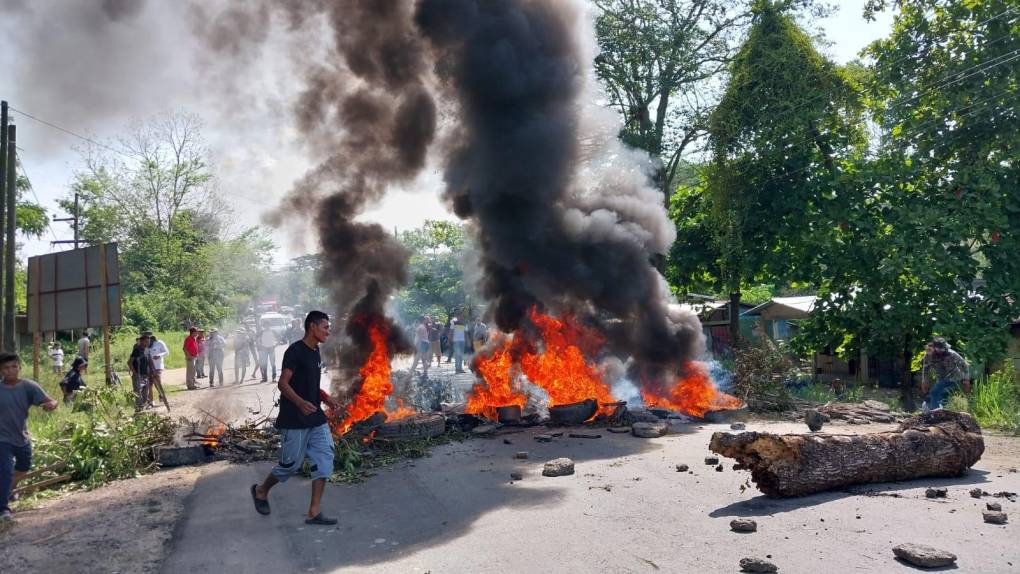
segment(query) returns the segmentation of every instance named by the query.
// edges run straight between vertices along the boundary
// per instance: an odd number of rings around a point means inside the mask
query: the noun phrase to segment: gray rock
[[[994,524],[1006,524],[1008,519],[1006,513],[999,511],[993,511],[987,510],[983,512],[984,522]]]
[[[821,430],[825,421],[824,416],[816,410],[812,409],[805,411],[804,418],[807,425],[812,432],[817,432]]]
[[[542,472],[543,476],[552,477],[565,476],[574,474],[574,462],[568,458],[559,458],[550,461],[545,464]]]
[[[980,499],[983,495],[987,495],[986,491],[985,493],[981,488],[974,488],[969,491],[970,496],[974,498]]]
[[[510,473],[510,479],[516,481],[524,480],[523,479],[523,473],[518,471],[515,471]]]
[[[746,427],[745,423],[741,423],[737,422],[739,423],[733,423],[730,425],[730,429],[733,430],[742,431],[746,429]]]
[[[1000,503],[996,502],[987,502],[986,505],[987,510],[992,511],[1000,511],[1001,513],[1002,508]]]
[[[634,436],[642,438],[655,438],[663,436],[667,433],[668,429],[667,425],[662,423],[657,423],[637,422],[632,425],[632,432]]]
[[[514,459],[517,459],[524,460],[529,458],[529,453],[526,451],[519,451],[514,454]]]
[[[906,544],[901,544],[893,548],[893,552],[895,556],[913,565],[926,568],[936,568],[950,565],[956,562],[957,558],[954,554],[925,545],[908,543]]]
[[[710,457],[705,457],[704,461],[706,465],[718,465],[719,463],[719,458],[715,456],[708,456]]]
[[[930,487],[926,489],[925,494],[927,498],[946,498],[948,493],[948,489],[941,487],[936,488],[934,487]]]
[[[633,423],[640,422],[658,423],[661,419],[659,417],[645,409],[635,409],[627,411],[630,419]]]
[[[778,571],[778,567],[770,561],[758,558],[751,557],[741,558],[739,563],[740,565],[741,572],[756,573],[774,573]]]
[[[551,435],[545,434],[534,435],[534,439],[538,442],[542,442],[546,443],[551,442],[553,437]]]
[[[689,466],[686,464],[677,464],[676,467],[677,472],[686,472],[689,470]]]
[[[610,427],[606,429],[608,432],[616,434],[625,434],[631,432],[631,427],[627,426],[623,426],[621,427]]]
[[[718,472],[723,472],[723,466],[724,465],[720,464],[719,465],[715,467],[715,471]]]
[[[733,532],[756,532],[757,528],[757,525],[755,520],[747,518],[738,518],[730,521],[730,527]]]

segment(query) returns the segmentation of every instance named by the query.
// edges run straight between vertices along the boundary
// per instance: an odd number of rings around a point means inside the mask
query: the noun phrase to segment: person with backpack
[[[59,384],[63,394],[63,401],[65,405],[71,405],[75,397],[82,387],[87,386],[83,377],[89,363],[82,357],[76,357],[72,363],[71,368]]]

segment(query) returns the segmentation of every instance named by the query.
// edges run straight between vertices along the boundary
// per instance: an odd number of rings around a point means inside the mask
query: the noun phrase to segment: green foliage
[[[470,245],[463,226],[445,221],[426,221],[421,228],[402,233],[398,238],[412,252],[409,264],[410,283],[396,295],[398,306],[404,317],[413,317],[428,314],[444,319],[463,313],[468,305],[468,291],[463,270]]]
[[[983,428],[994,428],[1020,435],[1020,385],[1012,368],[1007,367],[973,383],[972,393],[968,396],[958,392],[951,398],[947,408],[970,412]]]
[[[776,2],[757,2],[752,30],[732,63],[726,91],[711,116],[709,134],[714,158],[705,175],[719,266],[726,289],[736,293],[744,282],[757,282],[767,278],[799,279],[808,275],[800,260],[813,251],[817,230],[805,224],[807,215],[823,209],[825,202],[834,197],[838,177],[844,164],[859,154],[864,141],[857,85],[852,75],[828,61],[817,52],[811,39]]]
[[[1020,24],[1015,17],[1004,17],[1013,4],[1005,1],[951,2],[909,0],[900,2],[892,34],[867,49],[875,62],[867,85],[870,105],[882,135],[878,149],[846,176],[853,183],[842,188],[831,218],[814,267],[819,270],[820,300],[811,321],[802,332],[818,346],[837,342],[852,352],[860,349],[913,356],[934,333],[944,335],[971,360],[991,365],[1004,353],[1010,321],[1020,314],[1020,262],[1015,255],[1020,248],[1020,165],[1014,159],[1020,156],[1019,121],[1015,113],[1018,87],[1014,65],[1007,62],[1020,48]],[[884,2],[872,2],[869,9],[881,9]]]
[[[71,190],[79,195],[78,213],[82,222],[81,236],[88,245],[114,241],[119,243],[125,319],[128,324],[145,329],[178,329],[190,324],[217,324],[245,308],[252,298],[263,289],[274,247],[266,231],[254,227],[230,234],[232,212],[219,200],[200,135],[200,124],[196,117],[180,114],[160,117],[135,127],[121,142],[124,154],[132,159],[126,162],[104,157],[93,147],[82,151],[87,169],[77,174]],[[70,196],[59,203],[70,214],[76,209]]]
[[[35,408],[30,412],[29,426],[37,466],[44,466],[59,460],[65,461],[74,481],[89,488],[115,479],[131,477],[154,468],[153,445],[169,443],[173,436],[176,425],[167,418],[148,413],[134,414],[133,409],[133,395],[124,388],[111,387],[101,383],[94,383],[80,392],[72,409],[62,405],[55,411],[48,413]],[[46,372],[40,381],[49,396],[59,399],[58,377]]]

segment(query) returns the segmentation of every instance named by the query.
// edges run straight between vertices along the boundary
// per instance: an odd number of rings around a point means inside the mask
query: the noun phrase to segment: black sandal
[[[270,515],[271,509],[268,500],[261,499],[257,498],[256,493],[257,485],[253,484],[251,487],[251,495],[254,502],[255,509],[259,514],[266,515]]]
[[[338,519],[334,518],[325,517],[321,512],[312,518],[306,518],[305,523],[312,525],[335,525],[338,523]]]

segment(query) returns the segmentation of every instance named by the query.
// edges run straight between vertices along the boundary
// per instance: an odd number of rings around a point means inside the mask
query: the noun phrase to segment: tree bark
[[[927,477],[953,477],[962,475],[979,460],[984,450],[983,439],[979,425],[969,415],[945,410],[937,410],[905,420],[896,431],[857,435],[801,434],[778,435],[769,433],[746,432],[737,434],[717,432],[713,434],[709,447],[713,452],[738,460],[737,469],[749,469],[758,488],[767,495],[777,497],[800,496],[860,484],[899,481]]]
[[[913,391],[913,383],[911,365],[913,358],[909,339],[904,342],[902,361],[903,359],[901,390],[901,400],[903,408],[906,412],[913,412],[917,409]]]
[[[730,292],[729,321],[729,329],[731,340],[731,348],[735,348],[739,345],[740,339],[740,310],[741,292],[737,291]]]

